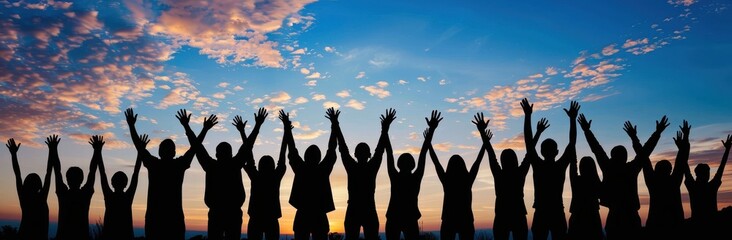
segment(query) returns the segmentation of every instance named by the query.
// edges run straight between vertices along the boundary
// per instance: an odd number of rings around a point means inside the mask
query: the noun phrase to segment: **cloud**
[[[306,49],[301,48],[291,52],[291,54],[296,55],[306,54],[305,53]]]
[[[448,82],[444,79],[440,79],[442,80],[439,80],[438,84],[441,85],[446,85],[447,83]]]
[[[667,3],[677,6],[682,5],[687,7],[697,2],[697,0],[668,0]]]
[[[300,71],[300,73],[305,74],[303,75],[307,75],[310,74],[310,70],[306,68],[301,68]]]
[[[404,148],[398,149],[394,149],[394,153],[399,155],[402,154],[406,153],[416,155],[420,153],[421,149],[420,147],[412,146],[407,146]]]
[[[350,99],[347,103],[346,106],[357,110],[362,110],[366,107],[365,106],[362,102],[360,102],[354,99]]]
[[[336,96],[343,98],[346,98],[351,96],[348,90],[343,90],[341,91],[337,93],[336,92]]]
[[[323,103],[323,107],[326,109],[330,108],[332,107],[336,109],[340,108],[340,104],[337,103],[332,101],[327,101]]]
[[[555,75],[558,73],[556,69],[553,67],[547,67],[545,71],[546,74],[550,76]]]
[[[325,46],[324,49],[325,51],[329,53],[333,53],[337,51],[336,50],[334,47],[329,46]]]
[[[317,138],[326,133],[328,133],[326,131],[318,129],[319,130],[311,131],[307,132],[293,133],[293,138],[296,140],[311,140]]]
[[[449,142],[443,142],[445,143],[441,143],[433,144],[433,148],[438,151],[444,152],[448,152],[451,150],[452,146],[453,145]]]
[[[280,91],[270,98],[269,101],[273,103],[284,103],[288,102],[291,98],[291,97],[287,92],[281,91]]]
[[[317,86],[317,80],[310,80],[303,85],[313,87]]]
[[[264,67],[284,68],[284,58],[278,49],[278,43],[268,39],[268,34],[276,32],[282,28],[284,22],[297,23],[304,22],[298,12],[314,0],[289,1],[285,0],[279,0],[256,3],[249,1],[224,0],[210,3],[191,0],[162,0],[157,7],[164,10],[148,26],[151,33],[158,36],[166,37],[176,45],[181,46],[185,45],[199,49],[199,53],[214,59],[220,63],[241,63]],[[143,5],[137,2],[128,5]]]
[[[523,132],[518,134],[513,136],[514,137],[507,138],[503,138],[499,141],[497,143],[493,144],[496,151],[497,151],[505,149],[522,150],[526,150]],[[491,141],[495,141],[495,138]]]
[[[400,85],[404,85],[408,83],[406,80],[401,79],[399,80],[398,81],[399,86]]]
[[[616,44],[612,44],[605,47],[601,50],[602,55],[606,56],[610,56],[618,52],[619,52],[619,50],[615,48]]]
[[[642,39],[637,39],[635,40],[631,39],[627,39],[623,45],[622,46],[624,49],[633,47],[639,45],[648,44],[649,41],[648,38],[644,38]]]
[[[356,76],[355,79],[360,79],[365,77],[366,75],[366,73],[362,71],[363,72],[359,72]]]
[[[425,82],[430,78],[428,77],[419,76],[418,78],[417,76],[417,80],[424,82]]]
[[[312,97],[313,100],[316,101],[320,101],[326,99],[326,96],[323,94],[313,94]]]
[[[363,86],[359,87],[361,88],[368,92],[371,96],[375,96],[382,99],[387,97],[391,95],[389,91],[385,89],[388,85],[388,83],[384,81],[380,81],[376,83],[376,85]]]
[[[227,82],[220,82],[220,83],[216,85],[220,88],[225,88],[229,86],[230,84]]]
[[[307,76],[306,75],[306,79],[316,79],[321,78],[321,74],[319,72],[315,72],[311,74]]]
[[[303,97],[299,97],[295,99],[294,104],[303,104],[308,102],[309,100],[307,98]]]

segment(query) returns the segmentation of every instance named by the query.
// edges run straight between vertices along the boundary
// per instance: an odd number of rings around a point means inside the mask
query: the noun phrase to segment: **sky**
[[[105,136],[104,158],[108,174],[121,170],[130,176],[136,155],[122,111],[132,106],[139,115],[137,130],[150,135],[149,151],[156,155],[159,142],[167,138],[175,140],[179,155],[189,148],[183,129],[174,117],[179,108],[193,113],[192,128],[198,132],[204,117],[215,113],[220,120],[203,143],[212,154],[216,145],[224,140],[237,147],[242,143],[230,120],[238,114],[253,124],[253,113],[262,106],[271,112],[255,144],[254,157],[277,156],[283,131],[275,113],[281,108],[291,114],[297,147],[303,152],[306,145],[317,144],[324,152],[330,132],[324,109],[332,106],[341,110],[341,127],[352,151],[360,141],[375,146],[380,128],[379,116],[386,108],[395,108],[398,116],[389,133],[396,153],[418,153],[426,118],[432,110],[442,111],[444,117],[432,141],[443,166],[451,155],[459,154],[471,165],[482,142],[470,121],[475,113],[482,112],[489,118],[497,151],[512,147],[521,157],[525,152],[522,132],[523,114],[518,102],[525,97],[535,104],[534,121],[545,116],[551,125],[542,137],[556,139],[562,152],[568,141],[568,119],[563,111],[573,99],[581,104],[580,112],[593,121],[592,129],[607,151],[615,145],[631,146],[621,127],[627,119],[638,125],[640,139],[646,139],[655,128],[655,121],[666,115],[671,120],[651,160],[675,159],[676,149],[672,139],[683,119],[692,123],[690,166],[707,162],[715,172],[724,149],[719,141],[732,133],[732,100],[728,99],[732,78],[732,21],[729,2],[708,0],[604,1],[429,1],[326,1],[304,0],[243,1],[143,0],[105,1],[0,1],[0,140],[14,139],[22,144],[19,154],[22,175],[45,172],[47,149],[43,142],[46,136],[59,133],[62,170],[78,165],[87,172],[92,151],[86,140],[95,133]],[[184,177],[183,204],[188,230],[205,230],[208,210],[203,200],[205,174],[195,161]],[[423,230],[439,230],[443,192],[429,159],[419,198]],[[491,228],[494,215],[494,182],[485,160],[473,189],[473,207],[476,228]],[[0,151],[0,191],[8,195],[0,200],[0,220],[17,221],[21,217],[8,150]],[[343,221],[347,204],[346,173],[339,159],[331,177],[336,210],[328,214],[331,231],[343,233]],[[295,210],[287,203],[294,173],[288,170],[281,187],[282,233],[291,233]],[[377,178],[376,205],[383,232],[390,188],[384,162]],[[143,228],[147,189],[147,171],[143,168],[133,207],[134,225]],[[718,208],[732,205],[732,171],[727,169],[718,196]],[[97,182],[89,216],[91,223],[103,220],[104,200]],[[643,178],[639,176],[640,216],[645,222],[649,197]],[[530,172],[524,190],[529,220],[533,216],[533,186]],[[577,145],[579,157],[592,155],[580,129]],[[48,198],[51,222],[57,220],[57,198],[53,193]],[[567,179],[563,195],[566,215],[572,194]],[[682,187],[685,215],[690,216],[686,187]],[[248,193],[250,182],[245,176],[243,180]],[[600,208],[604,218],[608,209]]]

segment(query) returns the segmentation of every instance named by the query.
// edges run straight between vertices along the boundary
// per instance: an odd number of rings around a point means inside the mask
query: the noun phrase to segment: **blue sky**
[[[85,142],[93,134],[103,134],[109,140],[104,153],[109,171],[131,171],[134,155],[121,111],[132,106],[143,118],[137,124],[140,131],[152,135],[151,152],[157,152],[157,143],[166,138],[175,139],[181,153],[188,147],[182,129],[174,119],[175,110],[185,108],[193,112],[196,132],[204,115],[217,114],[221,120],[204,144],[212,151],[217,142],[241,143],[229,121],[238,113],[251,121],[254,110],[265,106],[271,113],[255,148],[255,156],[276,155],[282,131],[274,113],[280,108],[292,113],[298,147],[316,144],[325,147],[329,130],[324,114],[325,107],[340,107],[345,137],[353,147],[358,142],[376,143],[379,113],[393,106],[399,119],[391,129],[391,139],[397,152],[415,152],[420,145],[425,116],[435,108],[446,115],[433,141],[443,163],[452,154],[461,154],[470,164],[480,144],[470,120],[474,113],[486,112],[497,148],[524,150],[521,132],[522,117],[518,103],[524,96],[536,104],[535,120],[546,116],[552,125],[543,136],[556,139],[562,147],[567,142],[568,120],[561,109],[577,99],[606,149],[618,144],[629,145],[621,124],[628,119],[638,125],[641,138],[647,137],[660,117],[668,114],[671,124],[655,152],[654,161],[676,155],[671,136],[684,118],[692,123],[692,164],[707,162],[715,169],[723,151],[718,141],[731,132],[729,88],[732,77],[732,44],[730,4],[723,1],[565,1],[560,4],[542,1],[422,1],[415,3],[387,1],[219,1],[205,5],[197,1],[0,1],[0,111],[0,139],[14,138],[24,144],[20,151],[22,174],[44,171],[46,149],[42,139],[50,133],[62,136],[62,166],[87,166],[92,150]],[[205,229],[206,210],[203,201],[203,173],[195,162],[186,177],[184,196],[188,225],[195,229]],[[442,195],[432,167],[429,163],[420,202],[426,228],[438,228]],[[493,183],[486,164],[474,189],[474,209],[478,228],[492,225]],[[332,229],[341,229],[345,207],[345,173],[339,163],[332,177],[337,208],[330,216]],[[143,224],[147,176],[144,169],[135,203],[135,224]],[[382,218],[388,201],[388,178],[380,173],[377,190],[377,207]],[[0,219],[18,219],[20,210],[16,199],[0,200]],[[8,160],[0,175],[9,181],[0,186],[1,191],[13,192],[8,151],[0,151],[0,158]],[[725,183],[719,193],[720,206],[732,204],[732,187]],[[93,198],[91,220],[103,215],[103,199],[99,193]],[[289,229],[294,211],[284,200],[283,229]],[[580,132],[578,146],[579,156],[591,154]],[[282,189],[282,199],[288,199],[291,177],[289,172]],[[531,180],[525,188],[527,207],[533,199]],[[569,204],[570,191],[565,187],[565,204]],[[647,197],[641,177],[641,198]],[[55,195],[48,199],[54,209]]]

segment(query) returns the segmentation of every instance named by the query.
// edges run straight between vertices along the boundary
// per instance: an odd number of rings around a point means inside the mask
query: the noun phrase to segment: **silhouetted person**
[[[570,240],[600,240],[604,239],[604,235],[600,210],[599,201],[602,184],[598,174],[595,162],[591,157],[585,156],[580,160],[579,167],[579,175],[578,173],[577,158],[571,160],[570,167],[570,181],[572,196],[570,207],[570,218],[569,216],[568,230],[566,238]]]
[[[439,179],[442,184],[444,193],[440,232],[440,239],[445,240],[455,239],[456,234],[461,239],[473,239],[475,231],[474,224],[474,218],[472,210],[472,186],[477,176],[480,164],[484,155],[484,147],[480,148],[477,158],[468,172],[464,159],[458,155],[452,155],[448,162],[447,169],[443,169],[431,144],[429,148],[430,157],[434,165]],[[442,119],[439,112],[433,111],[432,116],[428,124],[432,128],[436,128],[439,123]]]
[[[603,174],[603,190],[600,204],[608,207],[609,211],[606,219],[605,230],[607,239],[611,240],[618,239],[636,239],[640,238],[641,230],[641,220],[638,211],[640,207],[637,184],[637,179],[643,165],[643,159],[648,157],[640,154],[635,156],[634,160],[627,162],[627,151],[624,146],[619,145],[613,148],[609,158],[590,129],[591,125],[591,121],[588,122],[583,114],[580,114],[578,121],[585,134],[588,143],[597,160],[599,166]],[[660,137],[661,133],[668,125],[666,116],[663,116],[660,122],[656,120],[656,130],[643,146],[644,150],[644,154],[650,154],[655,147]]]
[[[415,162],[413,156],[409,153],[400,154],[395,167],[393,151],[388,135],[388,131],[385,131],[382,124],[382,134],[386,134],[384,147],[385,146],[387,161],[387,169],[391,185],[391,193],[386,215],[385,231],[387,240],[399,240],[402,232],[405,240],[415,240],[419,238],[419,228],[418,221],[421,217],[418,204],[418,197],[425,168],[427,152],[431,143],[431,141],[435,128],[428,128],[423,134],[425,138],[419,156],[417,165],[415,170]]]
[[[33,173],[28,174],[23,182],[21,178],[21,173],[18,161],[17,153],[21,143],[16,143],[14,139],[10,138],[7,142],[6,146],[9,150],[11,155],[12,165],[15,177],[16,187],[19,199],[21,210],[21,220],[18,232],[19,239],[38,240],[47,240],[49,236],[48,232],[49,222],[49,210],[47,200],[50,187],[51,175],[53,164],[54,154],[57,154],[57,148],[59,141],[58,136],[52,135],[46,139],[46,143],[49,149],[49,154],[46,173],[42,183],[39,174]]]
[[[386,111],[386,115],[381,115],[382,133],[372,158],[368,144],[362,142],[357,145],[354,153],[356,160],[351,156],[342,132],[338,125],[333,129],[337,131],[338,146],[342,162],[347,173],[348,183],[348,204],[344,221],[345,235],[345,240],[355,240],[359,239],[360,228],[363,227],[365,239],[378,239],[379,227],[379,221],[376,209],[374,197],[376,185],[376,179],[382,160],[384,152],[384,142],[388,135],[389,126],[395,118],[395,112],[392,108]]]
[[[524,136],[527,152],[527,157],[532,165],[535,196],[533,207],[535,210],[532,222],[532,233],[533,239],[537,239],[546,240],[551,230],[551,240],[561,240],[565,238],[567,226],[562,196],[567,168],[571,161],[576,161],[576,151],[575,147],[576,139],[576,119],[580,107],[578,103],[574,101],[571,102],[569,110],[565,109],[564,110],[570,119],[569,141],[562,156],[555,161],[558,151],[557,142],[550,138],[543,141],[541,145],[541,153],[544,158],[543,160],[538,155],[535,148],[537,143],[532,137],[531,116],[533,109],[533,104],[530,105],[527,99],[523,99],[521,105],[525,114],[524,131]],[[539,125],[540,128],[546,122],[543,118]]]
[[[64,182],[59,158],[56,152],[54,159],[54,167],[56,182],[56,192],[58,199],[59,212],[58,215],[58,224],[56,238],[58,240],[81,240],[90,238],[89,225],[88,217],[89,213],[90,202],[94,192],[94,186],[97,164],[92,157],[86,183],[82,186],[84,178],[82,169],[75,166],[69,168],[66,173],[68,187]],[[100,154],[101,148],[98,141],[98,136],[93,136],[89,142],[94,148],[94,155]]]
[[[166,139],[161,142],[159,148],[160,159],[151,155],[141,142],[135,127],[137,116],[131,108],[126,110],[125,114],[130,130],[132,140],[140,156],[143,165],[147,168],[149,181],[147,199],[147,205],[145,217],[145,239],[184,239],[186,230],[185,223],[185,218],[182,205],[182,186],[185,172],[189,167],[197,150],[194,142],[202,141],[209,128],[204,127],[199,135],[200,139],[196,141],[196,137],[188,125],[191,116],[184,110],[179,110],[176,116],[186,130],[186,135],[191,146],[182,157],[175,158],[176,150],[174,142],[170,139]]]
[[[283,177],[286,172],[286,165],[285,161],[287,144],[293,127],[289,119],[289,114],[280,109],[279,117],[283,124],[284,134],[282,140],[277,166],[275,167],[274,159],[268,155],[262,156],[259,161],[259,170],[255,166],[253,157],[246,158],[246,163],[244,168],[251,182],[251,192],[248,211],[250,217],[247,228],[247,233],[248,239],[255,240],[267,239],[268,240],[279,240],[280,236],[279,219],[282,215],[280,203],[280,184]],[[243,131],[243,125],[240,119],[235,121],[236,127],[242,126],[241,131]],[[252,156],[251,148],[247,151],[247,155]]]
[[[251,152],[260,128],[267,115],[265,108],[260,108],[259,112],[255,114],[256,123],[249,137],[244,132],[245,125],[240,116],[235,116],[233,124],[240,133],[243,142],[236,155],[232,156],[232,146],[226,142],[219,143],[216,148],[216,159],[212,158],[200,141],[196,142],[197,153],[196,157],[202,168],[206,173],[206,184],[204,200],[209,209],[208,216],[208,238],[216,240],[225,239],[240,239],[243,212],[241,209],[246,197],[241,171],[247,158],[251,158]],[[204,122],[203,128],[209,129],[218,123],[216,115],[211,115]]]
[[[677,131],[677,136],[674,141],[678,148],[677,156],[674,164],[673,171],[669,160],[662,160],[656,163],[654,170],[651,164],[651,160],[645,156],[650,156],[650,152],[641,145],[637,135],[636,126],[633,126],[630,122],[626,122],[625,130],[630,137],[633,143],[633,147],[637,155],[645,157],[645,159],[637,158],[643,161],[643,173],[645,182],[649,192],[650,202],[648,215],[645,226],[646,238],[665,239],[681,239],[680,232],[684,218],[684,214],[681,196],[681,185],[684,174],[687,170],[690,147],[688,136],[690,129],[687,121],[684,121],[680,131]]]
[[[717,194],[722,182],[722,178],[732,144],[732,135],[728,135],[725,141],[722,141],[725,150],[721,161],[713,178],[710,181],[710,169],[709,165],[702,163],[698,164],[694,170],[696,177],[692,176],[689,169],[685,173],[685,184],[688,191],[691,209],[692,236],[699,239],[714,236],[718,232],[727,234],[726,228],[729,227],[729,222],[718,222],[718,217]],[[721,228],[725,228],[723,232]]]
[[[288,155],[289,163],[295,175],[291,192],[289,202],[296,210],[295,218],[293,224],[293,228],[295,239],[308,239],[312,236],[313,240],[322,240],[327,239],[330,228],[328,222],[327,213],[335,210],[329,176],[337,159],[335,149],[337,144],[336,135],[336,129],[338,125],[338,118],[340,111],[330,107],[326,112],[326,117],[331,121],[331,132],[325,157],[321,160],[321,153],[319,148],[315,145],[310,146],[305,150],[304,160],[300,157],[293,138],[291,132],[286,137],[290,141],[287,143],[289,152]]]
[[[98,163],[102,191],[104,196],[105,204],[105,212],[102,233],[103,239],[112,240],[127,240],[134,239],[132,209],[132,205],[136,191],[140,169],[142,163],[139,153],[136,159],[132,176],[129,187],[127,187],[128,179],[127,175],[121,171],[115,172],[111,179],[112,188],[110,188],[101,152],[101,149],[104,143],[103,138],[99,137],[98,141],[93,142],[99,146],[95,146],[94,161]],[[149,142],[147,135],[140,136],[142,147],[143,149]]]
[[[484,119],[482,113],[475,117],[475,123],[481,133],[481,137],[483,145],[489,156],[489,165],[494,179],[496,199],[495,206],[495,214],[493,226],[493,232],[495,240],[508,240],[510,235],[515,240],[526,240],[528,235],[528,228],[526,216],[527,212],[524,203],[524,190],[525,180],[530,167],[529,161],[525,158],[519,166],[517,154],[511,149],[504,149],[501,153],[501,164],[499,165],[495,152],[490,142],[493,136],[490,130],[486,131],[487,123]],[[541,128],[537,131],[537,140]]]

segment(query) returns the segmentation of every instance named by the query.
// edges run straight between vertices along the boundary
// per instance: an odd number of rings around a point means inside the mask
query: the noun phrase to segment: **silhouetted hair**
[[[309,165],[316,165],[320,162],[321,158],[321,152],[318,146],[316,145],[310,145],[306,150],[304,156],[304,162]]]
[[[66,176],[69,187],[73,189],[77,189],[80,188],[81,184],[82,183],[84,178],[83,174],[83,170],[80,168],[75,166],[69,168],[66,173]]]
[[[512,149],[505,149],[503,150],[502,150],[500,158],[501,166],[503,169],[510,168],[517,168],[518,166],[518,158],[516,152]]]
[[[613,147],[613,149],[611,151],[611,158],[613,161],[614,162],[621,163],[625,163],[626,162],[628,158],[628,154],[626,149],[624,146],[620,145]]]
[[[358,162],[359,161],[364,161],[371,157],[371,152],[370,148],[367,143],[363,142],[362,142],[358,144],[357,145],[355,149],[355,156]]]
[[[219,160],[228,160],[232,159],[232,148],[230,144],[226,142],[222,142],[217,145],[216,150],[216,158]]]
[[[695,167],[694,171],[696,175],[696,180],[699,181],[708,181],[710,176],[710,168],[707,164],[701,163]]]
[[[452,155],[448,162],[448,164],[445,173],[449,176],[467,176],[468,172],[464,159],[460,156],[456,154]]]
[[[275,165],[274,160],[271,156],[267,155],[265,155],[260,158],[258,168],[259,172],[263,172],[268,173],[274,172],[275,168]]]
[[[35,173],[31,173],[26,176],[26,177],[23,183],[23,190],[27,192],[36,193],[40,191],[43,185],[41,179],[39,175]]]
[[[128,181],[128,177],[125,173],[121,171],[117,171],[112,177],[111,180],[112,186],[115,190],[119,189],[120,190],[124,190],[124,189],[127,185]]]
[[[672,171],[672,165],[670,161],[666,160],[662,160],[658,162],[657,162],[655,166],[655,172],[658,176],[659,173],[661,176],[670,176]]]
[[[544,140],[541,144],[541,154],[546,158],[555,158],[558,154],[558,145],[555,140],[554,140],[550,138]]]
[[[175,147],[175,143],[170,139],[165,139],[160,143],[159,148],[159,155],[161,159],[171,159],[175,157],[176,153]]]
[[[413,156],[409,153],[404,153],[399,156],[399,157],[397,161],[397,165],[400,171],[404,171],[411,172],[415,167],[415,161]]]
[[[598,183],[599,181],[599,177],[594,159],[592,157],[586,156],[581,158],[579,166],[579,171],[580,175],[586,178],[591,176],[591,179],[597,179]]]

